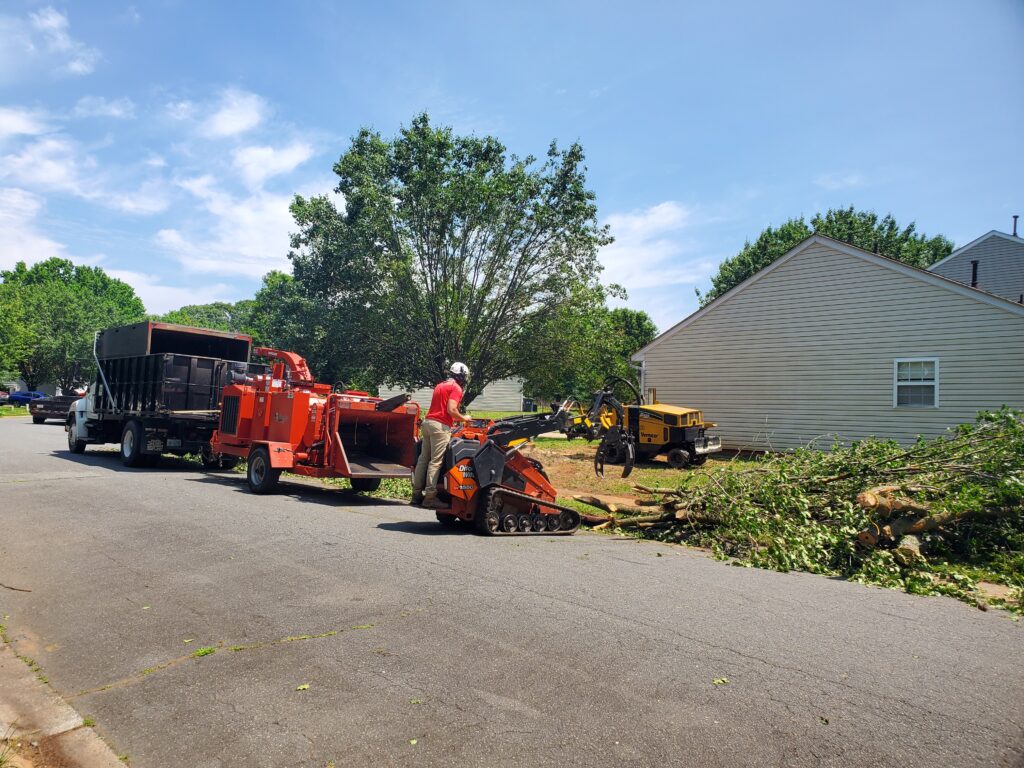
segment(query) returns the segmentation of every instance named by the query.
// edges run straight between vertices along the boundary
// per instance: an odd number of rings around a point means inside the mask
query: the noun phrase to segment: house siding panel
[[[1024,239],[1018,238],[1014,240],[999,236],[994,236],[965,249],[948,260],[930,269],[934,273],[965,284],[970,285],[972,274],[971,261],[978,260],[978,288],[1001,297],[1017,302],[1024,293]]]
[[[1024,408],[1024,317],[820,244],[814,244],[687,325],[669,334],[645,352],[646,385],[656,387],[661,401],[701,408],[728,448],[789,449],[812,442],[827,447],[836,437],[848,441],[875,435],[910,442],[919,434],[935,436],[955,424],[973,420],[978,410],[1008,405]],[[893,360],[918,357],[940,359],[939,408],[893,408]]]
[[[481,394],[476,397],[470,405],[470,410],[495,411],[520,411],[522,407],[522,382],[517,379],[506,379],[493,382],[487,385]],[[420,404],[421,409],[425,412],[429,407],[432,394],[432,388],[423,388],[412,391],[414,401]],[[389,397],[407,391],[405,388],[381,386],[379,390],[381,397]]]

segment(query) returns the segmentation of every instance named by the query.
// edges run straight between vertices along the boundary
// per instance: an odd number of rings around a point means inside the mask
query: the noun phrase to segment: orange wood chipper
[[[555,503],[556,492],[539,462],[522,454],[521,449],[529,438],[564,427],[564,408],[552,413],[514,417],[497,421],[476,420],[456,428],[449,443],[438,485],[438,498],[450,502],[450,509],[436,511],[439,522],[449,526],[472,524],[478,532],[489,535],[538,534],[573,534],[582,521],[577,510]]]
[[[315,382],[305,360],[295,353],[266,348],[254,348],[253,354],[274,361],[269,374],[252,376],[236,374],[233,382],[224,387],[219,425],[210,442],[213,453],[247,459],[247,483],[253,492],[262,494],[273,490],[283,470],[315,478],[349,477],[354,491],[371,492],[379,488],[382,478],[408,478],[415,464],[419,406],[403,394],[386,400],[358,391],[333,392],[330,385]]]

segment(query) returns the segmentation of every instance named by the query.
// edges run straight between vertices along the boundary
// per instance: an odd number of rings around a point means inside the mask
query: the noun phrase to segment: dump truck
[[[206,467],[233,467],[235,457],[219,457],[210,450],[210,440],[219,422],[222,389],[233,375],[249,375],[259,371],[249,364],[252,341],[249,335],[157,322],[144,322],[102,330],[96,333],[92,350],[97,375],[84,397],[76,401],[65,419],[69,451],[82,454],[87,445],[119,443],[122,463],[127,467],[154,466],[162,454],[200,454]]]
[[[293,352],[257,346],[252,354],[273,361],[270,373],[259,375],[232,375],[232,382],[224,388],[219,423],[210,443],[212,452],[227,459],[247,459],[247,482],[251,491],[258,494],[273,492],[283,471],[315,478],[349,478],[353,491],[373,492],[385,478],[410,478],[415,463],[420,407],[405,393],[385,400],[357,390],[334,391],[333,386],[315,381],[304,358]]]

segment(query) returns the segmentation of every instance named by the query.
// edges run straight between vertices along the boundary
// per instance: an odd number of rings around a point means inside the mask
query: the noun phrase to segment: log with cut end
[[[901,564],[905,566],[910,566],[922,563],[924,559],[921,549],[921,541],[917,536],[911,535],[904,535],[894,551],[894,558]]]
[[[912,514],[925,515],[929,513],[930,509],[926,504],[902,497],[894,496],[892,494],[903,489],[899,486],[881,486],[863,491],[855,498],[861,509],[870,510],[884,519],[895,514]]]
[[[858,533],[857,538],[860,543],[866,546],[874,546],[884,540],[894,541],[908,535],[914,535],[935,530],[947,525],[971,518],[995,517],[1013,512],[1014,508],[984,508],[968,510],[939,512],[922,517],[903,517],[892,520],[883,526],[873,522],[870,527]]]

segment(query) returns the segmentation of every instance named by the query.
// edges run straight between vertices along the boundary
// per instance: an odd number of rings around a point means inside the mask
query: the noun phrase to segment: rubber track
[[[500,530],[490,531],[487,535],[502,536],[532,536],[555,535],[572,535],[578,530],[582,521],[578,511],[569,507],[552,502],[543,501],[535,497],[509,489],[498,487],[491,492],[489,502],[499,495],[531,502],[540,506],[552,508],[571,513],[577,516],[577,525],[570,529],[561,529],[553,531],[548,530],[540,531],[516,531],[508,532]]]

